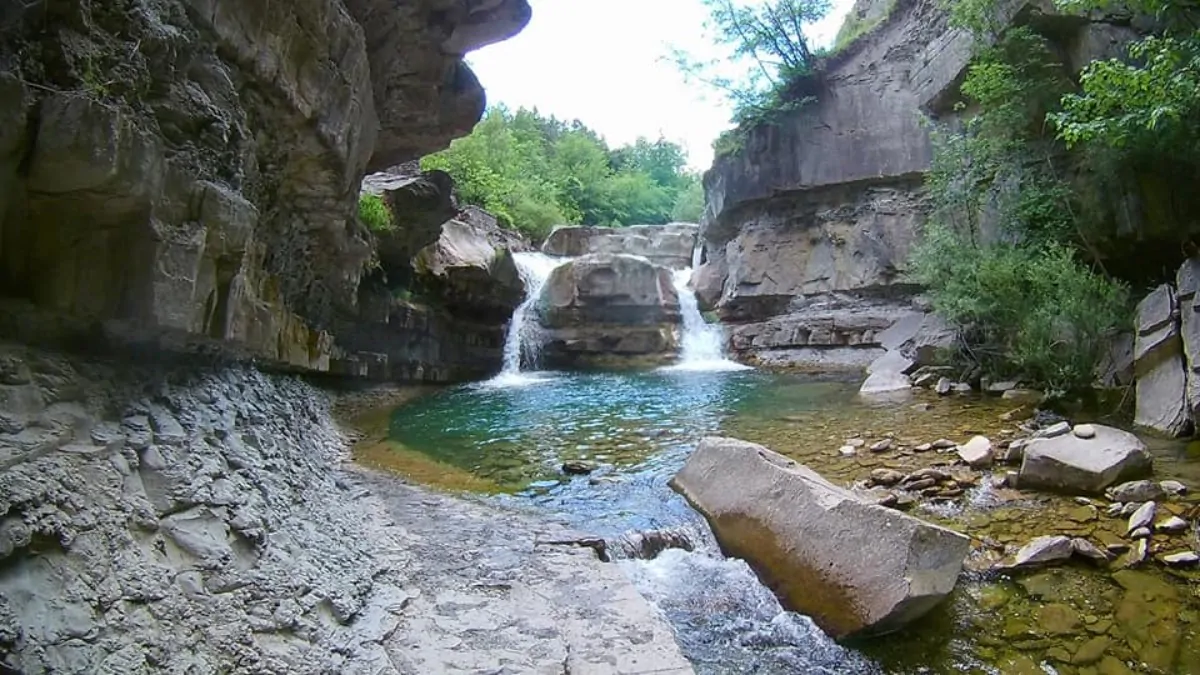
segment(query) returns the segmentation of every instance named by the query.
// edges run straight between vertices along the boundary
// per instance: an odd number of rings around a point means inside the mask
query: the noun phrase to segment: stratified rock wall
[[[32,300],[39,308],[89,320],[127,322],[147,333],[172,332],[232,343],[261,358],[306,369],[328,371],[344,353],[330,329],[359,310],[360,284],[375,256],[375,239],[354,216],[363,172],[421,156],[468,132],[483,110],[484,91],[462,61],[463,53],[519,32],[531,16],[526,0],[421,0],[399,4],[363,0],[304,0],[268,3],[219,0],[86,0],[63,3],[7,3],[0,10],[0,249],[0,294]]]

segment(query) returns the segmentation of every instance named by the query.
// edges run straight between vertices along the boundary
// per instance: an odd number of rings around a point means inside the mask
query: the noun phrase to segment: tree
[[[734,121],[741,125],[750,125],[770,119],[774,113],[791,108],[807,100],[800,83],[814,75],[818,53],[812,49],[803,31],[809,25],[825,17],[830,8],[829,0],[767,0],[760,2],[741,0],[703,0],[711,15],[706,25],[717,46],[726,50],[726,58],[700,62],[686,52],[673,48],[671,57],[686,77],[702,82],[721,91],[735,105]]]

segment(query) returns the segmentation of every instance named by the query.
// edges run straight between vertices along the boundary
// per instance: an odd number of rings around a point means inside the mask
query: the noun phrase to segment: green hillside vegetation
[[[515,111],[497,105],[488,111],[470,136],[454,141],[448,149],[422,159],[423,170],[442,169],[454,177],[461,201],[481,207],[496,215],[502,225],[541,239],[556,224],[574,224],[617,226],[699,220],[704,197],[698,176],[687,169],[685,152],[679,145],[661,138],[654,141],[642,139],[631,145],[610,149],[600,136],[579,121],[567,122],[522,108]]]

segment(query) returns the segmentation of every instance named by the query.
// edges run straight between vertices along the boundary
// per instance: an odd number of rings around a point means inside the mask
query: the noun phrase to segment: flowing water
[[[911,451],[917,444],[943,437],[960,440],[978,432],[1003,439],[1014,426],[999,419],[1014,404],[998,399],[918,397],[907,402],[867,401],[856,395],[858,379],[772,374],[756,371],[651,373],[555,373],[536,387],[461,386],[407,404],[392,413],[388,459],[375,461],[439,487],[551,515],[616,543],[630,531],[663,530],[685,533],[694,551],[668,549],[653,560],[618,560],[646,598],[658,605],[675,627],[682,648],[700,673],[1057,673],[1061,675],[1107,675],[1111,673],[1200,673],[1200,572],[1166,571],[1153,562],[1139,571],[1117,572],[1075,564],[1033,574],[1009,575],[981,571],[996,558],[995,546],[1017,546],[1039,535],[1064,533],[1104,543],[1121,539],[1123,522],[1069,498],[991,488],[986,477],[959,499],[919,504],[913,513],[971,534],[973,553],[957,589],[945,603],[901,633],[862,644],[841,645],[827,638],[807,617],[784,610],[743,561],[723,557],[703,519],[666,485],[702,436],[718,432],[760,442],[808,464],[844,486],[882,467],[903,471],[950,462],[949,456]],[[1183,443],[1152,441],[1160,478],[1175,477],[1200,487],[1200,459]],[[876,439],[891,435],[901,450],[844,457],[837,450],[850,437]],[[598,468],[589,476],[565,476],[559,467],[567,460],[592,461]],[[1197,497],[1163,506],[1190,519],[1196,517]],[[1158,542],[1168,548],[1195,545],[1183,536]]]
[[[679,298],[682,325],[681,330],[679,362],[667,368],[679,371],[703,371],[708,372],[730,370],[744,370],[748,367],[725,358],[723,351],[724,337],[721,326],[716,323],[708,324],[699,310],[697,299],[689,285],[693,269],[684,269],[673,272],[673,284]]]
[[[520,386],[541,380],[536,373],[542,340],[542,331],[537,319],[537,305],[544,287],[554,269],[568,261],[568,258],[551,257],[540,252],[519,252],[514,254],[514,260],[526,290],[526,296],[515,311],[505,335],[501,373],[489,383],[495,386]]]

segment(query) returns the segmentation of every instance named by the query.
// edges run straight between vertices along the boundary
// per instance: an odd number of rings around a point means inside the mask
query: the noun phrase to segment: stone
[[[935,392],[940,396],[945,396],[950,394],[952,390],[952,383],[947,377],[940,377],[935,386]]]
[[[1086,641],[1077,649],[1072,657],[1070,662],[1075,665],[1085,666],[1098,662],[1104,655],[1111,643],[1109,638],[1102,636],[1096,636]]]
[[[1197,373],[1197,369],[1200,365],[1200,321],[1197,316],[1197,308],[1200,304],[1200,298],[1197,294],[1200,289],[1200,257],[1191,257],[1182,264],[1176,276],[1180,319],[1180,339],[1184,355],[1187,409],[1195,429],[1200,422],[1200,377]]]
[[[854,456],[857,452],[855,446],[849,445],[844,445],[839,448],[838,454],[844,457]]]
[[[878,485],[887,486],[891,486],[900,482],[905,477],[898,471],[885,468],[880,468],[872,471],[870,477],[871,482]]]
[[[875,453],[884,452],[892,448],[892,439],[883,439],[874,443],[869,447],[869,451]]]
[[[583,460],[567,460],[561,465],[561,469],[564,473],[572,475],[586,475],[595,471],[597,467],[595,463]]]
[[[1172,480],[1166,480],[1159,483],[1160,488],[1168,495],[1176,496],[1186,494],[1188,491],[1188,487],[1184,484],[1178,481]]]
[[[1100,494],[1105,488],[1119,481],[1137,478],[1151,472],[1151,459],[1144,445],[1136,436],[1122,430],[1095,424],[1096,437],[1085,440],[1068,434],[1036,438],[1026,445],[1020,471],[1021,484],[1027,488],[1039,488],[1078,493]]]
[[[1003,395],[1004,393],[1018,389],[1021,384],[1017,381],[1000,381],[988,383],[984,389],[988,393],[999,395]]]
[[[1073,552],[1078,555],[1096,562],[1107,563],[1110,557],[1102,550],[1094,544],[1086,539],[1082,538],[1073,538],[1071,541]]]
[[[1163,498],[1166,493],[1159,484],[1153,481],[1144,480],[1128,481],[1115,486],[1106,491],[1106,496],[1111,500],[1117,502],[1143,502],[1157,500]]]
[[[1162,521],[1161,521],[1154,526],[1154,531],[1170,534],[1178,534],[1187,530],[1189,522],[1177,516],[1172,516]]]
[[[1126,530],[1128,532],[1132,532],[1140,528],[1146,528],[1152,523],[1157,512],[1157,504],[1151,500],[1140,505],[1129,518]]]
[[[826,632],[836,636],[878,634],[894,631],[933,608],[952,590],[970,544],[965,536],[874,504],[863,502],[813,471],[759,445],[733,439],[709,437],[703,440],[671,482],[708,520],[725,550],[756,565],[790,608],[809,614]]]
[[[945,438],[934,441],[931,445],[931,447],[936,450],[943,450],[955,448],[957,447],[957,443]]]
[[[643,257],[630,255],[594,254],[574,259],[554,269],[542,290],[540,305],[540,321],[544,329],[543,364],[553,367],[582,367],[592,365],[619,365],[623,362],[639,364],[648,359],[663,363],[673,360],[677,346],[676,328],[680,320],[680,307],[670,270],[654,265]]]
[[[1030,440],[1027,439],[1014,439],[1003,446],[1001,451],[998,456],[999,461],[1009,464],[1014,464],[1019,463],[1023,460],[1024,454],[1024,450]]]
[[[867,369],[868,377],[860,387],[859,393],[866,395],[908,390],[913,386],[906,372],[914,365],[912,360],[905,357],[898,351],[888,351],[870,364]]]
[[[1071,431],[1071,426],[1066,422],[1058,422],[1039,431],[1035,435],[1036,438],[1052,438],[1064,435]]]
[[[1143,527],[1145,526],[1134,529],[1128,534],[1129,538],[1136,540],[1146,539],[1150,537],[1151,531],[1149,527]]]
[[[866,446],[866,441],[861,438],[852,438],[846,441],[846,445],[855,448],[860,448]]]
[[[1023,401],[1032,404],[1036,403],[1042,399],[1042,395],[1040,391],[1029,389],[1012,389],[1004,392],[1000,397],[1004,400],[1010,400]]]
[[[698,226],[690,223],[672,223],[664,225],[636,225],[618,228],[610,227],[570,226],[556,227],[542,244],[542,252],[555,256],[574,257],[599,254],[617,254],[641,256],[648,259],[651,263],[672,269],[684,269],[692,266],[692,256],[697,244]]]
[[[983,436],[974,436],[966,443],[958,447],[957,453],[961,459],[973,468],[979,468],[990,466],[993,460],[994,456],[993,448],[990,440]]]
[[[1037,619],[1040,632],[1053,636],[1070,635],[1078,632],[1082,624],[1079,614],[1068,605],[1060,603],[1051,603],[1040,607],[1037,611]]]
[[[932,448],[932,443],[923,443],[916,446],[912,449],[916,452],[921,453],[930,451]]]
[[[1122,514],[1125,504],[1118,502],[1109,505],[1106,509],[1105,512],[1108,517],[1113,518],[1120,516]]]
[[[1171,584],[1154,574],[1132,570],[1122,570],[1114,573],[1113,578],[1125,591],[1116,607],[1115,620],[1137,660],[1144,664],[1143,669],[1150,672],[1172,672],[1180,645],[1180,600],[1178,591]]]
[[[1136,405],[1134,423],[1138,426],[1154,430],[1170,436],[1180,436],[1189,432],[1192,426],[1187,401],[1187,384],[1179,322],[1179,310],[1175,293],[1171,285],[1163,284],[1146,296],[1137,306],[1134,364],[1136,381]]]
[[[1184,551],[1161,556],[1161,560],[1167,565],[1180,567],[1189,566],[1193,566],[1200,562],[1200,554],[1194,551]]]
[[[1128,548],[1126,556],[1123,562],[1126,567],[1135,567],[1141,564],[1147,559],[1149,551],[1149,538],[1141,538],[1134,541],[1134,543]]]
[[[502,324],[509,319],[524,297],[524,285],[511,253],[506,249],[497,247],[488,239],[487,232],[466,221],[454,219],[442,224],[440,235],[436,242],[420,250],[412,261],[415,272],[427,287],[435,291],[445,307],[458,314],[476,317],[481,321]]]
[[[1072,431],[1075,436],[1082,439],[1089,439],[1094,438],[1096,434],[1094,425],[1088,424],[1078,424],[1073,427]]]
[[[1043,565],[1067,560],[1073,555],[1075,550],[1071,538],[1064,536],[1044,536],[1033,539],[1019,550],[1014,559],[1013,567],[1027,567]]]

